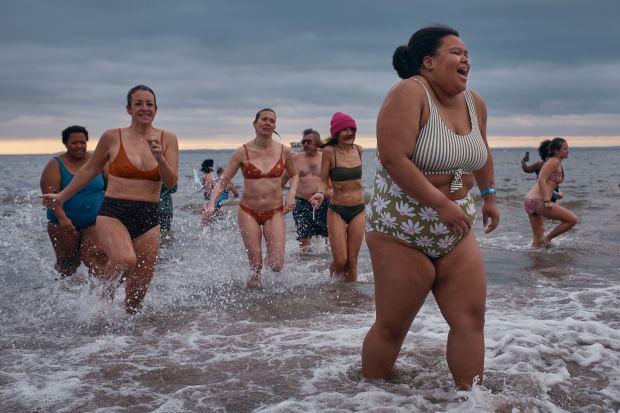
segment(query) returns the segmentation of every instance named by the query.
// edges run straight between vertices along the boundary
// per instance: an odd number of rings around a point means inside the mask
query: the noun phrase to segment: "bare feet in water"
[[[247,281],[246,286],[249,289],[262,289],[262,284],[260,275],[256,274],[250,276]]]
[[[538,248],[542,247],[549,248],[551,247],[551,241],[546,237],[541,238],[543,239],[537,240],[533,240],[532,243],[532,247],[534,248]]]

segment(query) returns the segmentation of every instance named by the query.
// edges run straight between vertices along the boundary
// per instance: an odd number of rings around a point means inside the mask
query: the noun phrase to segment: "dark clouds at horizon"
[[[620,3],[613,1],[444,1],[273,1],[176,1],[53,1],[11,0],[0,3],[0,138],[55,136],[68,124],[85,124],[95,137],[107,128],[128,124],[124,108],[125,92],[138,82],[152,86],[157,93],[159,108],[157,124],[184,136],[251,136],[251,121],[256,110],[269,105],[277,110],[280,133],[294,136],[308,126],[325,132],[332,112],[345,110],[359,119],[361,133],[373,136],[376,114],[388,88],[399,80],[391,66],[391,55],[418,27],[441,22],[459,30],[474,62],[469,85],[483,96],[489,109],[489,136],[555,135],[619,135],[620,61],[613,39],[620,39]]]

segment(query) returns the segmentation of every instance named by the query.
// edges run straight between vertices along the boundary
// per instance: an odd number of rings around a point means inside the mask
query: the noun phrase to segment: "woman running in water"
[[[125,280],[125,307],[127,312],[133,314],[140,310],[155,269],[155,264],[160,242],[159,219],[159,204],[161,183],[170,188],[176,186],[178,174],[178,142],[175,134],[153,126],[157,108],[155,93],[147,86],[137,85],[128,92],[126,110],[132,119],[129,127],[107,130],[101,137],[93,155],[75,176],[71,183],[58,194],[43,194],[43,204],[54,209],[64,203],[93,179],[109,164],[109,181],[97,220],[97,234],[99,242],[108,256],[108,260],[104,270],[104,278],[108,281],[102,292],[103,298],[113,300],[115,288]]]
[[[577,223],[578,219],[576,215],[567,209],[553,202],[552,196],[564,178],[564,172],[561,164],[562,160],[567,158],[569,154],[568,143],[562,138],[556,137],[549,144],[548,150],[549,156],[543,165],[538,175],[537,182],[528,193],[524,202],[524,207],[529,219],[533,233],[532,247],[547,246],[552,239],[567,231]],[[545,236],[544,231],[544,221],[542,217],[562,221],[556,227]]]
[[[272,136],[276,126],[276,114],[272,109],[266,108],[258,112],[253,123],[256,135],[255,139],[236,149],[224,171],[223,175],[211,193],[211,198],[203,214],[210,217],[216,210],[216,202],[222,191],[227,188],[237,171],[241,168],[244,178],[244,187],[238,210],[238,224],[248,254],[251,270],[251,274],[246,285],[251,288],[261,288],[261,272],[263,265],[263,260],[261,247],[262,237],[265,238],[267,249],[266,263],[274,271],[279,272],[283,268],[285,245],[285,225],[284,214],[295,208],[295,195],[298,183],[298,176],[289,148],[273,140]],[[281,178],[286,169],[291,181],[289,193],[283,205],[282,198]]]
[[[350,116],[341,112],[337,112],[333,115],[330,125],[331,136],[323,146],[321,170],[321,183],[318,192],[311,197],[310,201],[317,209],[325,200],[325,192],[328,187],[328,181],[331,180],[333,187],[333,194],[327,215],[328,236],[332,253],[332,261],[330,265],[330,273],[343,278],[347,282],[357,281],[357,265],[359,253],[364,236],[365,208],[362,187],[362,150],[360,146],[354,143],[357,129],[355,120]]]
[[[96,230],[95,223],[100,206],[103,201],[108,172],[106,167],[88,184],[60,207],[47,210],[48,233],[53,246],[57,261],[55,267],[63,278],[74,274],[82,261],[94,274],[101,274],[105,265],[107,258],[101,247],[97,245]],[[67,150],[64,154],[55,157],[48,162],[41,175],[40,184],[42,193],[57,193],[67,187],[77,173],[93,155],[87,151],[88,132],[83,126],[71,126],[62,131],[62,141]]]

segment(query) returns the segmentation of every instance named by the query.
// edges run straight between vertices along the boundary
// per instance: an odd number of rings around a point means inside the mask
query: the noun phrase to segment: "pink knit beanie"
[[[356,123],[354,119],[350,115],[340,112],[336,112],[333,116],[330,123],[330,132],[332,137],[336,137],[339,132],[347,128],[351,128],[355,130],[357,129]]]

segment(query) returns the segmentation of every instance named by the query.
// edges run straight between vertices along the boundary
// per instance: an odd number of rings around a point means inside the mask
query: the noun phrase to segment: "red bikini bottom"
[[[244,211],[254,218],[258,225],[263,225],[272,218],[276,213],[284,211],[284,207],[282,206],[266,211],[262,211],[258,212],[247,206],[242,203],[239,203],[239,207]]]

